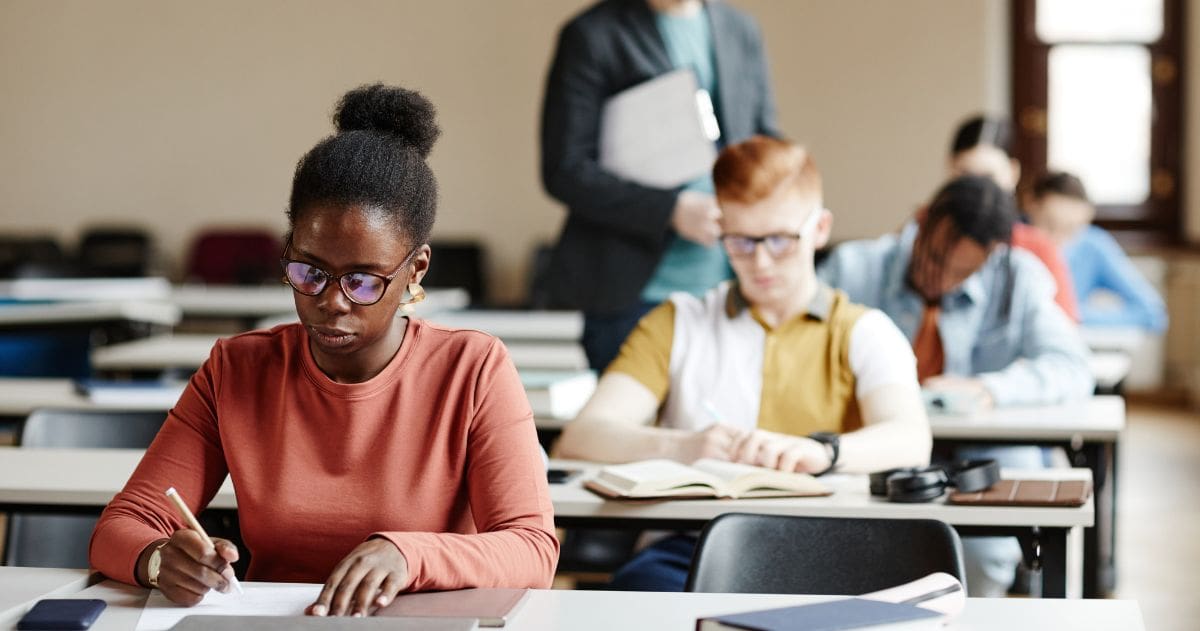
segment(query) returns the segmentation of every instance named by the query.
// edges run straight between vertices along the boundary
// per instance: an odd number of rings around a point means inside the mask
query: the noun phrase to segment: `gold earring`
[[[406,289],[410,295],[410,299],[402,303],[399,311],[405,315],[411,315],[415,310],[413,305],[422,301],[426,298],[426,293],[419,283],[414,282],[407,285]]]
[[[407,289],[411,297],[407,304],[415,304],[423,301],[426,297],[426,292],[420,284],[415,282],[407,284]]]

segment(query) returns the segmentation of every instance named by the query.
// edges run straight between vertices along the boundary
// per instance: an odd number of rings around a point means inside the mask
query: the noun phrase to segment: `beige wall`
[[[555,237],[563,211],[542,193],[537,174],[537,124],[544,74],[558,25],[587,0],[404,1],[226,0],[200,2],[135,0],[79,1],[4,0],[0,5],[0,218],[3,230],[51,231],[71,241],[85,225],[124,221],[145,223],[155,234],[176,271],[191,234],[209,224],[256,224],[281,230],[291,171],[296,159],[329,130],[328,113],[338,95],[356,84],[380,79],[421,89],[438,105],[445,134],[432,156],[444,195],[435,236],[480,238],[490,250],[494,298],[515,299],[523,293],[528,254],[535,243]],[[894,228],[938,184],[950,128],[965,114],[983,109],[1002,111],[1007,107],[1006,0],[736,0],[763,24],[785,133],[810,145],[826,175],[827,203],[837,213],[837,238],[871,235]]]

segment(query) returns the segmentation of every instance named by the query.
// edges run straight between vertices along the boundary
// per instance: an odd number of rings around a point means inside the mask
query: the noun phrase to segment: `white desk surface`
[[[1124,399],[1114,395],[1100,395],[1081,402],[1057,406],[1003,408],[969,416],[933,414],[929,417],[933,438],[940,439],[1057,441],[1070,441],[1076,437],[1088,441],[1113,442],[1118,440],[1126,421]],[[537,418],[538,429],[562,429],[571,419]]]
[[[211,350],[217,339],[225,336],[214,334],[197,333],[160,335],[96,348],[92,350],[91,359],[94,370],[163,370],[171,368],[181,368],[196,370],[209,357]]]
[[[1024,440],[1068,441],[1077,438],[1087,441],[1116,442],[1125,427],[1126,418],[1124,398],[1113,395],[1101,395],[1077,402],[1053,406],[1000,408],[966,416],[931,414],[929,418],[933,435],[937,439]]]
[[[506,341],[549,342],[577,342],[582,338],[583,324],[583,315],[576,311],[529,311],[507,310],[463,310],[452,312],[445,312],[430,316],[430,320],[449,327],[475,329],[489,333]]]
[[[101,302],[71,302],[28,304],[0,304],[0,328],[81,324],[114,321],[124,321],[173,326],[180,321],[180,310],[174,305],[162,302],[124,301],[105,301]]]
[[[293,289],[283,283],[253,286],[191,284],[174,286],[169,299],[180,308],[186,317],[238,317],[261,318],[276,316],[271,322],[280,323],[294,321],[296,317]],[[430,313],[441,310],[465,308],[469,303],[470,297],[464,289],[456,288],[428,289],[426,300],[415,306],[419,313]]]
[[[1092,351],[1088,361],[1090,372],[1096,382],[1097,387],[1111,389],[1128,377],[1132,369],[1133,359],[1129,354],[1121,351]]]
[[[171,285],[167,279],[160,277],[137,277],[130,278],[31,278],[0,282],[0,297],[22,300],[77,301],[167,301],[171,293]]]
[[[827,600],[827,596],[629,592],[554,590],[534,590],[506,628],[512,631],[609,631],[613,629],[636,631],[691,630],[697,617],[718,615]],[[993,599],[971,598],[960,616],[944,628],[948,631],[1051,631],[1144,631],[1144,623],[1138,602],[1130,600]],[[136,628],[149,592],[143,588],[106,581],[75,594],[78,598],[99,598],[108,602],[108,607],[92,627],[92,631],[131,631]],[[0,629],[15,629],[15,619],[0,619]]]
[[[220,335],[195,333],[187,334],[161,335],[95,348],[91,355],[93,369],[104,371],[142,370],[151,371],[179,368],[195,370],[208,358],[213,345]],[[528,344],[507,344],[509,353],[518,368],[555,370],[579,370],[587,368],[586,356],[581,346],[574,343]]]
[[[938,502],[926,504],[905,504],[888,502],[869,497],[866,476],[832,476],[837,492],[828,497],[690,501],[632,502],[607,501],[582,487],[580,479],[550,486],[556,516],[637,519],[684,519],[707,520],[726,512],[742,511],[763,513],[845,517],[937,518],[955,525],[1075,527],[1093,525],[1092,502],[1076,508],[951,506]],[[86,506],[103,506],[121,489],[140,460],[143,449],[45,449],[0,447],[0,503],[17,503]],[[1005,477],[1060,477],[1064,479],[1090,479],[1090,470],[1084,469],[1027,471],[1005,470]],[[237,504],[228,478],[210,505],[215,508],[235,508]],[[593,464],[553,460],[551,466],[595,468]]]
[[[1118,351],[1132,355],[1139,351],[1150,337],[1144,330],[1135,327],[1119,326],[1081,326],[1080,331],[1086,345],[1093,351]]]
[[[866,475],[827,477],[836,492],[826,497],[727,500],[626,502],[608,501],[583,488],[581,477],[564,484],[549,485],[555,516],[586,519],[661,520],[709,520],[726,512],[743,512],[832,517],[931,518],[962,526],[1051,527],[1068,528],[1066,558],[1067,596],[1078,597],[1082,589],[1082,528],[1094,524],[1094,507],[1092,498],[1081,507],[991,507],[946,505],[943,501],[923,504],[890,503],[868,495]],[[25,504],[78,506],[104,506],[122,488],[142,457],[143,450],[107,449],[43,449],[0,447],[0,504]],[[1007,478],[1091,479],[1089,469],[1025,471],[1004,470]],[[214,508],[236,508],[236,499],[228,477],[210,504]],[[595,468],[593,464],[554,460],[550,466],[568,468]]]
[[[0,566],[0,628],[7,628],[4,624],[14,623],[35,601],[46,597],[68,595],[86,588],[91,572],[83,569],[27,568]]]
[[[159,404],[151,404],[140,402],[105,405],[98,404],[76,390],[74,381],[64,378],[42,378],[0,377],[0,417],[27,417],[34,409],[50,407],[64,409],[109,409],[157,411],[169,409]]]

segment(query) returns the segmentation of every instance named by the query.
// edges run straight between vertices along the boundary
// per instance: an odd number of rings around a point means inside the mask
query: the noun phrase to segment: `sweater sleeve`
[[[476,525],[477,534],[417,532],[383,532],[374,534],[393,541],[407,560],[409,573],[408,591],[450,590],[473,587],[546,588],[551,584],[558,557],[558,541],[554,533],[553,514],[541,448],[537,440],[533,416],[517,372],[501,342],[494,340],[480,367],[474,391],[473,412],[467,444],[467,476],[469,509]]]
[[[164,424],[125,486],[110,502],[103,512],[92,535],[89,554],[91,565],[109,578],[136,585],[135,567],[139,554],[151,543],[187,526],[164,494],[173,485],[194,513],[199,513],[211,501],[226,477],[228,471],[218,433],[216,404],[217,380],[222,353],[222,342],[217,342],[209,358],[192,378],[177,404],[168,414]]]

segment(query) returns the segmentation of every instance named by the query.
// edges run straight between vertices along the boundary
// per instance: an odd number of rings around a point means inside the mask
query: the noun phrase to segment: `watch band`
[[[161,549],[171,541],[168,539],[157,545],[151,553],[148,563],[147,572],[147,582],[150,587],[154,588],[158,588],[158,580],[161,569]]]
[[[838,462],[840,454],[840,438],[839,434],[832,432],[815,432],[808,435],[809,438],[826,446],[830,454],[830,464],[826,469],[813,475],[819,476],[829,472],[834,469]]]

